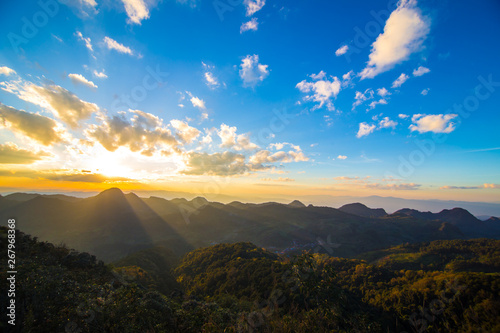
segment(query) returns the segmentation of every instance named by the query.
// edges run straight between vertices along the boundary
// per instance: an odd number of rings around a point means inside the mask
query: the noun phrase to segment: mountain
[[[344,212],[360,216],[367,217],[378,218],[387,215],[386,211],[385,210],[381,208],[375,209],[368,208],[368,207],[360,203],[351,203],[353,204],[348,204],[343,206],[339,208],[339,210]]]
[[[301,208],[305,208],[306,206],[301,202],[297,200],[295,200],[293,201],[287,205],[291,207]]]
[[[42,239],[58,244],[64,243],[75,249],[94,253],[107,262],[114,262],[135,252],[160,245],[172,251],[178,257],[193,249],[221,243],[250,242],[278,253],[291,254],[306,250],[315,250],[335,256],[352,257],[360,253],[403,243],[475,237],[500,237],[499,224],[494,221],[482,223],[464,209],[443,210],[439,213],[424,213],[413,210],[404,209],[390,215],[385,215],[382,209],[371,209],[359,203],[345,206],[340,209],[304,205],[298,201],[287,204],[272,202],[258,204],[235,202],[228,204],[208,201],[204,198],[166,200],[158,197],[141,198],[133,193],[124,194],[120,189],[112,188],[92,197],[70,201],[63,198],[39,195],[24,201],[11,200],[5,197],[0,197],[0,221],[4,226],[8,218],[16,218],[18,224],[22,230]]]

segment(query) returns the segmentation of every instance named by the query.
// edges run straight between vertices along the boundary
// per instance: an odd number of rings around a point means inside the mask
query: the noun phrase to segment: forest
[[[72,250],[63,244],[55,245],[17,231],[17,325],[13,327],[3,323],[2,332],[25,332],[500,332],[500,241],[487,239],[445,240],[407,244],[361,254],[356,258],[340,258],[310,251],[287,255],[273,253],[248,242],[215,245],[197,249],[179,257],[168,248],[160,246],[139,251],[108,265],[91,254]],[[1,227],[1,248],[6,250],[7,228]],[[6,272],[1,272],[2,290],[7,290]],[[3,292],[0,301],[5,316],[7,297]]]

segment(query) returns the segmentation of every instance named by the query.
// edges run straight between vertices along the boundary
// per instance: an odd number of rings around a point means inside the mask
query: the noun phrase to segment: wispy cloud
[[[81,84],[86,86],[90,88],[96,89],[99,87],[96,85],[91,81],[90,81],[80,74],[76,74],[72,73],[68,75],[68,76],[73,83],[73,84],[77,85]]]
[[[106,36],[103,41],[106,47],[110,50],[114,50],[118,52],[123,54],[134,55],[134,53],[131,48],[130,48],[119,43],[113,39],[109,37]]]

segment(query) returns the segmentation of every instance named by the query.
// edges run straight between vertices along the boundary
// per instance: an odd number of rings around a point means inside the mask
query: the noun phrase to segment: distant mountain
[[[0,197],[0,221],[4,226],[8,218],[16,218],[18,227],[25,232],[57,244],[63,242],[75,249],[94,253],[107,262],[115,261],[137,251],[160,245],[170,249],[177,257],[193,249],[220,243],[251,242],[261,247],[286,254],[308,249],[315,250],[335,256],[351,257],[360,253],[408,242],[477,237],[500,237],[499,221],[481,222],[464,209],[443,210],[439,213],[424,213],[414,210],[404,209],[388,216],[383,209],[371,209],[359,203],[345,206],[340,209],[304,205],[299,201],[283,204],[272,202],[258,204],[235,202],[228,204],[210,202],[203,198],[165,200],[157,197],[141,198],[133,193],[125,194],[119,189],[114,188],[102,192],[95,196],[73,201],[58,197],[39,195],[23,201]]]
[[[372,209],[360,203],[351,203],[353,204],[348,204],[343,206],[339,208],[339,210],[344,212],[360,216],[367,217],[378,218],[387,215],[386,211],[382,208]]]
[[[301,202],[297,200],[294,200],[294,201],[288,204],[288,206],[292,207],[301,208],[305,208],[306,206]]]

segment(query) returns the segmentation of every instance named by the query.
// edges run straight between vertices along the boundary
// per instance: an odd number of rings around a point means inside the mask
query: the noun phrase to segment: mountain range
[[[124,194],[120,189],[112,188],[88,198],[79,198],[63,195],[41,195],[17,193],[0,197],[0,218],[4,226],[8,218],[15,218],[17,228],[43,240],[58,244],[63,243],[77,250],[90,252],[107,262],[115,261],[137,251],[157,246],[165,246],[178,256],[194,249],[220,243],[250,242],[274,252],[289,253],[308,249],[336,256],[353,257],[361,253],[404,243],[452,239],[465,239],[479,237],[500,238],[500,220],[494,217],[482,222],[463,208],[445,209],[438,213],[422,212],[412,209],[401,209],[391,214],[382,209],[372,209],[360,203],[344,205],[338,209],[309,205],[296,201],[286,204],[271,202],[257,204],[234,201],[227,204],[212,202],[200,197],[189,200],[176,198],[169,200],[152,196],[143,199],[133,193]]]

